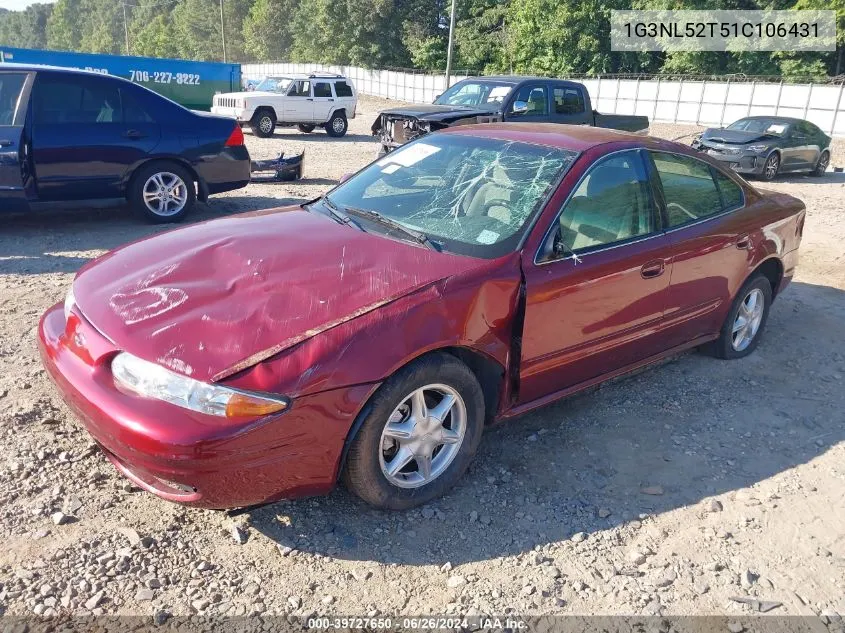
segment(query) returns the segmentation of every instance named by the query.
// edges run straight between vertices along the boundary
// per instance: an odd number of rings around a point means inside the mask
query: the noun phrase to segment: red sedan
[[[741,358],[756,349],[772,303],[793,277],[805,216],[804,204],[790,196],[758,190],[710,159],[677,143],[594,128],[523,124],[456,127],[409,144],[371,164],[318,200],[299,206],[220,219],[168,232],[119,248],[81,269],[64,304],[52,307],[41,319],[39,335],[44,364],[64,397],[117,468],[138,485],[166,499],[202,507],[225,508],[328,492],[339,479],[366,501],[381,508],[407,508],[437,497],[456,483],[477,451],[483,428],[690,347],[702,346],[720,358]]]

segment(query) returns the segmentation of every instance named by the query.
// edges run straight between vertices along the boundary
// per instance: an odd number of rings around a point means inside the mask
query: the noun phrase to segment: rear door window
[[[155,120],[144,107],[139,100],[135,98],[131,91],[121,87],[120,91],[123,115],[123,121],[126,123],[151,123]]]
[[[317,82],[314,86],[314,97],[333,97],[331,89],[331,84],[327,82]]]
[[[578,88],[566,87],[555,87],[553,91],[554,105],[554,113],[559,114],[568,115],[584,113],[586,107],[582,91]]]
[[[335,90],[337,97],[352,97],[353,95],[352,87],[345,81],[339,81],[335,83]]]
[[[714,179],[709,165],[691,157],[660,152],[650,152],[662,186],[669,228],[705,218],[723,212],[722,197]]]
[[[24,73],[2,73],[0,76],[0,125],[11,125],[15,124],[17,109],[18,111],[20,97],[27,75]]]
[[[123,114],[119,86],[116,82],[94,77],[81,76],[77,77],[45,74],[37,77],[34,92],[34,124],[98,124],[119,123],[123,121]]]

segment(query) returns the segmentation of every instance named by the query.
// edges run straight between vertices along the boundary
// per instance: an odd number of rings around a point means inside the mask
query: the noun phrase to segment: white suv
[[[355,117],[357,102],[357,92],[351,82],[342,75],[314,73],[306,75],[289,75],[266,77],[252,91],[214,95],[212,113],[236,118],[242,125],[249,125],[255,135],[261,137],[270,137],[277,126],[295,125],[304,133],[312,132],[317,126],[325,127],[328,136],[339,137],[346,135],[349,120]]]

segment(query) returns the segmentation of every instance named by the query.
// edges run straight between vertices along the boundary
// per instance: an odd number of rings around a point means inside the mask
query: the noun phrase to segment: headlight
[[[66,295],[64,302],[64,313],[65,321],[67,321],[70,315],[72,309],[75,304],[75,298],[73,292],[73,286],[71,285]]]
[[[171,371],[157,364],[146,361],[124,352],[117,355],[113,360],[111,366],[114,379],[117,386],[143,397],[161,400],[180,407],[209,415],[230,418],[256,417],[284,411],[288,406],[288,399],[261,395],[198,381]]]
[[[748,150],[755,153],[763,153],[769,150],[770,146],[766,145],[751,145],[747,147],[747,151]]]

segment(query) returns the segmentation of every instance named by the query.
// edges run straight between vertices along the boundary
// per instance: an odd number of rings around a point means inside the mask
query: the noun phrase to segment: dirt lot
[[[780,603],[770,614],[821,616],[813,621],[838,630],[845,609],[845,196],[844,175],[782,177],[770,187],[804,199],[808,215],[798,277],[773,308],[766,335],[755,355],[730,363],[692,353],[488,431],[470,473],[449,496],[420,510],[404,513],[376,513],[341,489],[325,498],[280,503],[233,518],[225,513],[184,509],[129,486],[97,451],[57,396],[40,365],[35,344],[36,319],[50,305],[62,299],[75,271],[86,261],[117,245],[163,229],[142,224],[124,210],[5,220],[0,231],[0,488],[0,613],[239,614],[439,614],[452,613],[749,614],[754,607],[730,599],[744,596]],[[258,184],[214,199],[191,217],[193,221],[310,199],[373,158],[377,149],[367,130],[382,101],[365,99],[346,139],[281,129],[272,140],[247,139],[254,158],[306,148],[306,180],[290,184]],[[656,124],[652,132],[671,139],[691,129]]]

